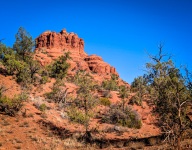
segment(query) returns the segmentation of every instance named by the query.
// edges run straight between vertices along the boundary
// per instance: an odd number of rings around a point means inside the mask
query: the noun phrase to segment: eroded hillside
[[[75,34],[67,32],[63,30],[59,33],[47,31],[41,34],[36,40],[36,45],[35,52],[22,53],[24,57],[19,57],[19,53],[14,53],[13,50],[1,45],[2,62],[0,65],[0,100],[1,119],[0,128],[0,148],[5,149],[72,149],[92,149],[99,148],[114,149],[118,148],[135,149],[148,149],[160,143],[162,137],[161,129],[157,126],[158,116],[153,113],[154,106],[146,93],[142,101],[135,101],[136,92],[130,89],[130,85],[121,79],[115,69],[103,60],[100,56],[94,55],[88,56],[84,51],[84,41]],[[182,144],[187,147],[188,142]]]

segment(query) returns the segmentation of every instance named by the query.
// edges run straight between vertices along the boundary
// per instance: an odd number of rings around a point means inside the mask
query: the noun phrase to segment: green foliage
[[[124,99],[127,98],[128,98],[130,92],[128,88],[125,86],[123,85],[119,87],[119,92],[120,98]]]
[[[118,82],[117,84],[118,77],[116,75],[112,75],[110,80],[106,80],[102,82],[102,86],[105,90],[116,91],[118,90]]]
[[[139,106],[143,105],[142,104],[142,99],[139,99],[141,98],[137,95],[139,94],[136,94],[130,98],[129,103],[130,105],[134,105],[135,104]]]
[[[17,112],[22,108],[24,100],[22,96],[16,96],[12,99],[11,99],[6,96],[2,96],[1,98],[0,96],[0,109],[1,107],[0,111],[1,111],[9,115],[14,116],[16,112]]]
[[[13,49],[7,47],[1,43],[0,46],[0,54],[2,58],[1,61],[5,68],[8,75],[16,75],[16,79],[18,83],[21,83],[26,86],[34,81],[35,76],[34,75],[39,72],[40,67],[39,63],[32,58],[32,47],[31,42],[32,44],[32,39],[26,32],[23,28],[20,28],[16,36],[16,41]]]
[[[5,55],[10,55],[14,54],[14,52],[12,48],[8,47],[2,43],[0,43],[0,55],[1,59],[3,59]]]
[[[145,76],[140,76],[134,79],[134,80],[131,85],[131,91],[135,92],[135,95],[131,98],[130,103],[133,104],[142,105],[142,102],[145,97],[148,93],[148,89],[149,91],[147,84],[147,75],[143,75]]]
[[[22,83],[20,82],[26,83],[26,84],[31,82],[29,66],[28,65],[26,62],[19,60],[17,60],[15,55],[14,54],[8,55],[10,54],[6,54],[4,57],[3,64],[5,66],[6,70],[9,75],[13,75],[15,74],[17,78],[17,82]]]
[[[27,34],[27,32],[24,28],[20,27],[16,35],[15,36],[16,40],[13,46],[14,51],[16,51],[18,55],[18,57],[24,61],[25,61],[32,51],[33,46],[34,44],[32,38],[28,32]]]
[[[0,99],[0,104],[4,104],[9,106],[12,107],[13,106],[13,102],[12,99],[11,99],[6,96],[2,96]]]
[[[61,91],[61,87],[65,85],[64,84],[62,81],[58,80],[54,83],[54,84],[52,88],[52,91],[48,93],[46,93],[47,98],[51,99],[55,99],[57,94],[57,93]]]
[[[23,102],[27,100],[29,97],[29,95],[24,91],[23,90],[20,94],[15,96],[14,99],[19,101],[23,101]]]
[[[41,67],[39,71],[40,78],[39,82],[41,83],[39,84],[44,84],[48,82],[49,80],[49,72],[46,67]]]
[[[110,106],[111,104],[111,102],[108,98],[102,97],[98,100],[100,100],[100,104],[106,106]]]
[[[93,81],[91,76],[85,72],[80,72],[79,75],[77,85],[78,83],[79,88],[77,92],[77,96],[74,102],[76,108],[78,109],[82,109],[82,112],[84,116],[85,119],[84,125],[87,133],[89,125],[89,121],[92,115],[91,114],[93,113],[93,109],[97,104],[97,100],[95,96],[94,95],[96,85]]]
[[[131,84],[131,90],[134,92],[140,91],[140,89],[145,90],[146,85],[147,87],[147,82],[146,75],[142,76],[140,76],[134,79],[134,80]]]
[[[42,76],[41,81],[40,79],[40,84],[44,84],[48,82],[49,81],[49,77],[47,76]]]
[[[28,66],[27,65],[28,69],[27,70],[29,75],[30,75],[31,81],[32,83],[35,79],[35,75],[37,72],[38,74],[41,68],[39,62],[36,62],[38,61],[31,59],[33,58],[28,58],[26,62]]]
[[[67,111],[69,119],[73,122],[79,123],[85,125],[88,121],[89,123],[90,116],[85,116],[83,112],[77,108],[72,108],[74,107],[70,108],[68,112]]]
[[[39,108],[40,111],[45,112],[45,111],[47,108],[46,104],[44,103],[40,105]]]
[[[122,106],[120,105],[115,105],[111,106],[109,110],[105,116],[103,116],[102,121],[108,123],[119,125],[131,128],[137,128],[137,129],[141,128],[142,124],[139,114],[135,111],[133,110],[129,107],[125,107],[124,111],[122,111]]]
[[[78,70],[72,80],[76,85],[81,85],[84,80],[83,76],[90,76],[90,75],[86,73],[86,72],[82,70]]]
[[[31,82],[31,80],[29,72],[27,63],[23,62],[24,61],[19,61],[19,63],[17,65],[17,71],[15,72],[16,74],[18,84],[19,83],[24,83],[26,85]]]
[[[123,85],[119,87],[119,94],[121,99],[122,105],[122,109],[124,112],[125,108],[125,104],[127,103],[127,99],[129,95],[130,91],[129,90],[126,86]]]
[[[71,64],[67,63],[67,60],[70,59],[69,53],[65,53],[65,54],[59,57],[54,63],[49,66],[48,65],[49,74],[50,72],[50,77],[61,79],[64,79],[62,78],[66,77],[68,69],[69,69],[70,65]]]
[[[59,102],[65,103],[66,101],[67,96],[67,92],[68,88],[65,88],[65,86],[62,80],[57,80],[54,84],[51,92],[47,93],[46,94],[47,98],[54,101],[56,103],[61,103]]]
[[[0,84],[0,99],[2,97],[4,92],[8,90],[5,86],[6,85]]]
[[[17,61],[14,54],[10,54],[9,56],[9,54],[5,54],[4,56],[3,63],[4,67],[5,65],[6,70],[9,75],[13,75],[17,70],[17,67],[18,69],[20,64],[19,61]]]
[[[152,63],[147,63],[146,66],[148,72],[147,76],[145,76],[148,82],[149,92],[151,94],[151,98],[156,106],[154,110],[157,114],[158,112],[159,120],[159,124],[162,128],[162,131],[167,134],[165,135],[170,138],[169,139],[169,143],[172,143],[173,145],[177,145],[178,150],[180,147],[180,141],[183,135],[187,128],[189,128],[189,123],[187,119],[186,112],[190,102],[191,103],[192,102],[191,91],[187,86],[191,84],[189,76],[184,77],[181,73],[180,69],[176,68],[170,57],[166,57],[166,55],[162,54],[162,45],[160,45],[159,50],[159,52],[157,56],[150,56],[151,60],[152,58]]]

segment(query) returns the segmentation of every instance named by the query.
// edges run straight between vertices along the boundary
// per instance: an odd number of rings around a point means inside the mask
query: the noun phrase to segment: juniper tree
[[[188,89],[189,82],[181,73],[180,69],[176,68],[170,57],[162,53],[162,49],[163,47],[164,46],[160,45],[159,50],[159,52],[157,56],[150,56],[153,62],[145,64],[148,71],[148,83],[153,92],[152,95],[153,93],[152,99],[156,107],[155,108],[155,112],[158,113],[159,117],[159,124],[161,127],[164,134],[165,132],[166,140],[167,140],[173,144],[176,148],[180,150],[181,146],[180,142],[186,130],[189,126],[189,123],[186,116],[186,112],[187,106],[192,99],[189,88]]]
[[[16,52],[21,60],[25,61],[27,56],[29,56],[32,51],[32,49],[34,45],[31,35],[22,27],[20,27],[16,35],[15,36],[16,40],[13,46],[13,48]]]
[[[146,75],[142,76],[140,76],[134,79],[134,80],[131,85],[131,89],[133,92],[137,92],[135,94],[131,99],[131,103],[135,103],[139,105],[142,105],[142,102],[144,98],[148,92],[147,91],[147,84]]]
[[[122,108],[124,113],[125,107],[125,105],[127,101],[125,100],[128,98],[129,94],[129,90],[126,86],[122,85],[123,86],[120,86],[119,94],[122,101]]]
[[[89,131],[89,122],[93,112],[92,108],[94,108],[97,103],[97,100],[94,94],[95,92],[95,85],[96,85],[93,81],[91,76],[88,74],[84,72],[82,72],[80,76],[80,79],[78,83],[79,88],[77,92],[77,100],[80,102],[82,102],[78,107],[83,109],[84,121],[83,125],[85,126],[85,132],[86,130],[84,137],[87,143],[89,141],[91,137],[91,133]]]
[[[67,75],[67,72],[70,66],[70,64],[66,61],[71,58],[70,55],[70,53],[68,52],[58,58],[54,63],[49,66],[48,67],[49,73],[50,71],[50,76],[55,78],[62,79]]]

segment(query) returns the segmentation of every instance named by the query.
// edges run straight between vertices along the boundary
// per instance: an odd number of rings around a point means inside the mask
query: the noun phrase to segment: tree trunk
[[[181,145],[180,141],[181,143],[181,139],[180,134],[177,140],[177,149],[180,150],[181,150]]]

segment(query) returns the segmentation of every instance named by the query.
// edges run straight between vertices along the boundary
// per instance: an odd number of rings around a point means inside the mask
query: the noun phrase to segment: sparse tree
[[[39,72],[40,68],[40,65],[38,61],[31,59],[30,58],[27,62],[29,69],[29,73],[31,78],[31,82],[35,81],[34,80],[34,75]]]
[[[122,101],[122,108],[124,113],[125,107],[125,105],[127,101],[127,99],[129,95],[130,91],[129,90],[126,86],[122,85],[123,86],[120,86],[119,94]]]
[[[32,49],[34,45],[34,43],[31,36],[30,35],[23,27],[20,27],[16,35],[15,36],[16,40],[13,46],[13,48],[17,53],[19,57],[20,58],[24,61],[25,61],[27,56],[30,56],[30,54],[32,51]]]
[[[66,99],[68,94],[68,88],[66,88],[64,82],[61,80],[57,80],[54,84],[51,92],[49,93],[47,93],[47,97],[50,99],[54,100],[55,103],[61,103],[65,104],[66,103]]]
[[[170,142],[179,150],[181,149],[181,145],[180,142],[186,130],[189,126],[189,123],[186,116],[186,112],[187,106],[192,100],[191,93],[190,95],[190,90],[187,85],[189,85],[189,82],[182,75],[179,69],[175,67],[175,66],[170,57],[167,58],[167,55],[163,54],[162,51],[163,46],[161,45],[160,44],[159,51],[159,52],[157,56],[150,56],[153,62],[151,63],[147,63],[146,68],[147,66],[148,72],[148,83],[153,90],[153,94],[154,96],[152,97],[155,105],[155,112],[158,113],[159,117],[159,124],[161,127],[164,134],[165,132],[166,139]]]
[[[78,84],[79,88],[77,92],[77,100],[83,103],[77,107],[82,108],[84,116],[84,123],[83,123],[85,127],[85,133],[84,138],[86,141],[86,142],[90,141],[91,135],[90,131],[89,130],[89,122],[92,115],[91,115],[93,111],[92,110],[93,107],[97,104],[97,100],[94,95],[95,91],[95,85],[93,81],[92,80],[91,76],[90,76],[84,72],[85,73],[82,73],[79,80],[81,81]]]
[[[145,74],[144,76],[140,76],[137,78],[135,78],[131,85],[131,89],[133,92],[137,92],[135,94],[131,99],[130,103],[135,103],[139,105],[142,105],[142,100],[143,102],[144,98],[148,92],[147,91],[147,81],[145,77],[147,76]]]

